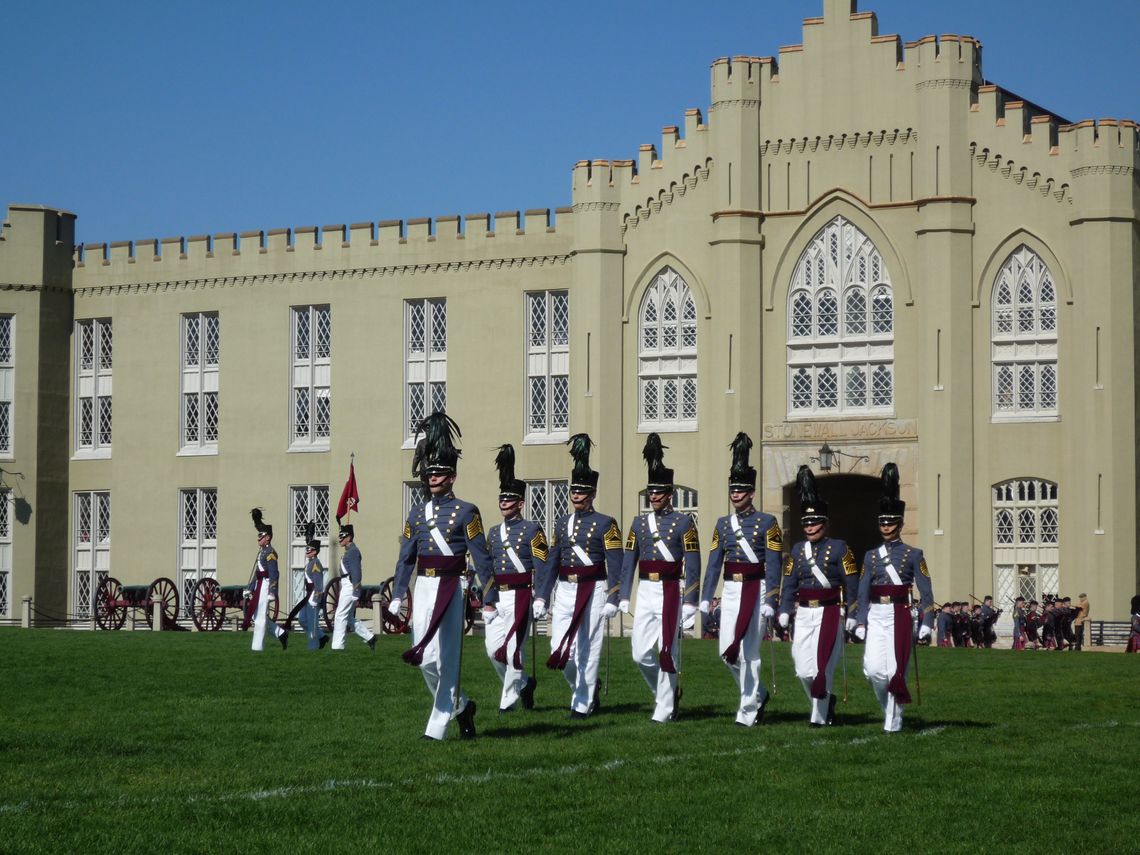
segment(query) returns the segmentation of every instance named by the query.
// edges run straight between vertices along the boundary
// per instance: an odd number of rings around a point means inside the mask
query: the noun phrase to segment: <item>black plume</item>
[[[509,482],[515,480],[514,470],[515,464],[515,452],[512,444],[505,444],[500,446],[494,462],[499,474],[500,482],[504,484]]]
[[[800,497],[801,507],[815,507],[819,502],[814,475],[808,465],[800,465],[797,475],[797,484]]]
[[[588,434],[580,433],[571,437],[568,441],[570,448],[570,454],[574,462],[572,477],[576,480],[587,478],[592,474],[589,464],[590,450],[594,444]]]
[[[731,472],[735,473],[747,471],[750,467],[749,460],[749,453],[753,446],[753,442],[749,436],[743,432],[739,432],[730,445],[732,456]]]
[[[888,499],[897,500],[899,497],[900,486],[899,473],[896,463],[890,462],[883,467],[881,475],[883,497]]]
[[[315,538],[315,534],[316,526],[314,521],[309,521],[305,523],[305,539],[306,543],[312,542]]]
[[[663,452],[667,447],[663,446],[660,438],[658,434],[654,432],[648,435],[643,451],[643,457],[647,464],[650,472],[654,472],[663,465]]]

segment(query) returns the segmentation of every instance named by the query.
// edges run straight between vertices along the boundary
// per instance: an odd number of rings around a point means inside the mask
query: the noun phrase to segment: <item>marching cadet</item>
[[[619,607],[623,613],[628,613],[635,569],[639,578],[637,606],[631,640],[632,655],[656,700],[652,721],[663,723],[676,718],[681,692],[678,680],[680,657],[679,635],[683,624],[691,625],[695,618],[700,580],[700,549],[697,529],[690,515],[674,510],[671,503],[674,489],[673,470],[663,466],[663,447],[658,433],[650,433],[642,452],[648,467],[647,495],[652,510],[637,517],[631,526],[625,547]]]
[[[270,628],[285,650],[288,642],[288,631],[268,618],[268,604],[271,599],[277,599],[279,574],[277,554],[272,544],[272,526],[264,522],[261,508],[253,508],[250,514],[257,531],[258,552],[250,582],[242,597],[248,601],[243,630],[253,621],[252,650],[262,651],[266,629]]]
[[[956,603],[946,602],[938,612],[937,621],[937,647],[953,647],[953,639],[952,628]]]
[[[571,513],[558,519],[552,534],[548,560],[540,571],[533,610],[535,620],[542,618],[556,579],[558,584],[553,605],[551,632],[552,654],[547,661],[547,668],[561,669],[572,690],[569,717],[577,719],[585,718],[598,710],[598,677],[604,634],[604,624],[616,614],[622,563],[622,545],[620,529],[613,518],[595,511],[593,505],[599,474],[588,466],[592,440],[585,433],[572,436],[568,442],[574,463],[570,485]]]
[[[1026,634],[1025,629],[1026,617],[1025,598],[1018,595],[1014,602],[1013,616],[1012,649],[1017,650],[1023,650],[1026,646]]]
[[[747,434],[739,432],[731,444],[732,462],[729,478],[729,499],[735,510],[733,514],[718,519],[712,538],[699,611],[708,615],[710,601],[723,574],[721,601],[722,615],[718,649],[738,686],[740,698],[736,718],[737,725],[749,727],[761,722],[770,696],[761,679],[760,643],[763,634],[762,619],[771,619],[775,613],[773,603],[778,604],[781,563],[782,535],[775,517],[754,508],[756,470],[749,465],[749,452],[753,444]]]
[[[312,650],[323,649],[328,642],[328,636],[320,626],[320,607],[324,591],[324,569],[319,560],[320,541],[315,538],[315,523],[311,520],[305,524],[305,544],[306,564],[304,570],[305,592],[286,619],[285,626],[290,627],[295,617],[308,638],[308,649]]]
[[[931,635],[933,593],[929,575],[922,551],[899,540],[906,503],[899,499],[899,474],[895,463],[887,463],[881,473],[883,493],[880,503],[878,525],[883,542],[879,547],[866,553],[860,579],[856,636],[865,640],[864,673],[871,684],[884,714],[884,731],[897,732],[902,728],[903,706],[912,701],[904,678],[912,646],[912,619],[910,611],[911,585],[917,586],[919,593],[918,609],[921,621],[918,637],[921,641]]]
[[[478,507],[458,499],[453,492],[460,452],[454,445],[454,438],[462,435],[456,422],[440,411],[421,421],[416,431],[425,435],[413,461],[412,477],[426,476],[430,497],[428,501],[411,509],[401,535],[393,595],[387,610],[398,615],[414,571],[418,574],[412,618],[413,646],[401,655],[408,664],[419,666],[434,704],[423,737],[442,741],[452,717],[458,720],[461,739],[475,739],[476,703],[459,690],[464,618],[464,591],[460,583],[465,573],[467,554],[473,558],[479,587],[486,588],[493,572]]]
[[[337,606],[335,614],[332,641],[332,650],[344,650],[346,633],[350,627],[366,644],[370,650],[375,651],[376,636],[367,626],[356,620],[356,608],[361,595],[362,575],[362,555],[354,540],[354,526],[350,524],[341,524],[338,516],[338,543],[343,551],[340,560],[340,582],[337,595]]]
[[[797,478],[801,503],[801,522],[807,539],[795,545],[785,562],[779,618],[780,625],[787,627],[793,603],[798,603],[792,652],[795,669],[811,704],[810,725],[816,727],[834,724],[836,696],[832,691],[833,673],[845,640],[840,627],[846,615],[846,631],[855,629],[854,613],[857,605],[858,574],[854,556],[845,541],[828,537],[828,505],[817,494],[815,478],[807,465],[799,467]]]
[[[511,444],[501,446],[495,459],[500,485],[498,501],[502,522],[487,531],[487,541],[494,573],[494,587],[484,602],[485,647],[488,655],[503,684],[499,707],[500,713],[509,712],[519,701],[525,710],[533,709],[536,678],[525,673],[525,645],[531,629],[534,562],[546,562],[548,554],[546,536],[540,523],[524,519],[522,515],[527,485],[514,475],[515,452]]]

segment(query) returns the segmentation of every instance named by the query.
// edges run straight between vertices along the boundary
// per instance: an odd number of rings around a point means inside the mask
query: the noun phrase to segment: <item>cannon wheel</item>
[[[122,587],[118,580],[112,577],[106,577],[99,585],[96,591],[94,607],[96,621],[98,628],[106,630],[118,630],[125,624],[127,608],[122,603]]]
[[[146,618],[148,626],[153,628],[153,603],[157,601],[161,602],[162,618],[163,629],[174,628],[177,624],[179,597],[177,587],[173,581],[166,577],[160,577],[152,582],[147,592],[146,601]]]
[[[465,635],[471,632],[482,608],[482,596],[477,579],[473,571],[469,569],[467,573],[467,585],[465,593],[464,631]]]
[[[321,608],[321,612],[326,630],[331,633],[333,630],[340,583],[340,578],[334,578],[329,581],[326,586]]]
[[[221,602],[220,587],[214,578],[202,578],[196,584],[193,590],[191,607],[193,622],[199,631],[218,631],[224,623],[225,607]]]
[[[410,623],[412,611],[412,590],[408,590],[397,615],[393,615],[387,610],[392,598],[395,580],[392,576],[382,584],[380,595],[383,631],[387,634],[402,634],[410,632],[411,627]]]

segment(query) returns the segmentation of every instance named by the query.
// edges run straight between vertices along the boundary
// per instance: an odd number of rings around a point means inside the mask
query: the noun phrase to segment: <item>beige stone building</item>
[[[814,465],[833,510],[833,531],[863,550],[873,545],[877,474],[885,461],[898,461],[908,508],[905,538],[925,549],[938,599],[1086,591],[1097,618],[1123,618],[1137,583],[1136,287],[1139,269],[1136,123],[1108,119],[1069,122],[984,80],[980,44],[951,34],[904,43],[848,0],[824,0],[824,17],[805,20],[802,45],[780,47],[776,57],[736,57],[714,61],[708,110],[690,109],[632,160],[580,161],[573,170],[570,208],[119,242],[74,247],[74,214],[33,206],[11,205],[0,238],[0,457],[6,501],[0,503],[0,617],[18,618],[22,598],[33,597],[38,621],[88,614],[93,590],[104,573],[137,585],[168,575],[186,592],[201,575],[244,584],[256,551],[248,508],[263,506],[285,564],[302,564],[300,525],[312,515],[325,531],[354,452],[362,507],[355,519],[368,582],[390,577],[403,516],[412,500],[410,424],[442,405],[464,428],[459,492],[495,516],[494,446],[515,443],[533,514],[548,520],[565,505],[568,434],[586,430],[597,442],[598,506],[627,525],[639,508],[644,434],[660,431],[679,482],[678,504],[697,513],[703,529],[727,509],[728,442],[739,429],[752,434],[763,508],[778,515],[790,543],[798,531],[791,482],[800,463]]]

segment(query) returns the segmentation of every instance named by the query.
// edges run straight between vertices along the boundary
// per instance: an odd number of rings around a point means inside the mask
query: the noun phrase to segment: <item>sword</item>
[[[773,629],[769,638],[770,656],[771,659],[772,689],[772,695],[777,694],[775,655],[775,633]],[[782,590],[785,578],[781,564],[779,591],[777,601],[777,610],[782,599]],[[770,621],[768,627],[771,631]]]
[[[845,599],[845,592],[841,586],[840,591],[841,612],[844,622],[841,626],[840,631],[842,650],[843,684],[843,701],[846,705],[848,701],[848,682],[847,659],[846,646],[847,648],[847,638],[846,621],[847,613]]]
[[[610,654],[612,645],[611,642],[612,636],[611,632],[612,618],[606,618],[606,639],[605,643],[606,661],[605,676],[603,694],[608,697],[608,691],[610,671]]]
[[[918,647],[917,640],[918,634],[917,629],[912,631],[912,657],[914,664],[917,704],[921,706],[921,686],[919,673],[918,652]],[[919,615],[917,622],[918,627],[922,625],[922,610],[919,610]]]

